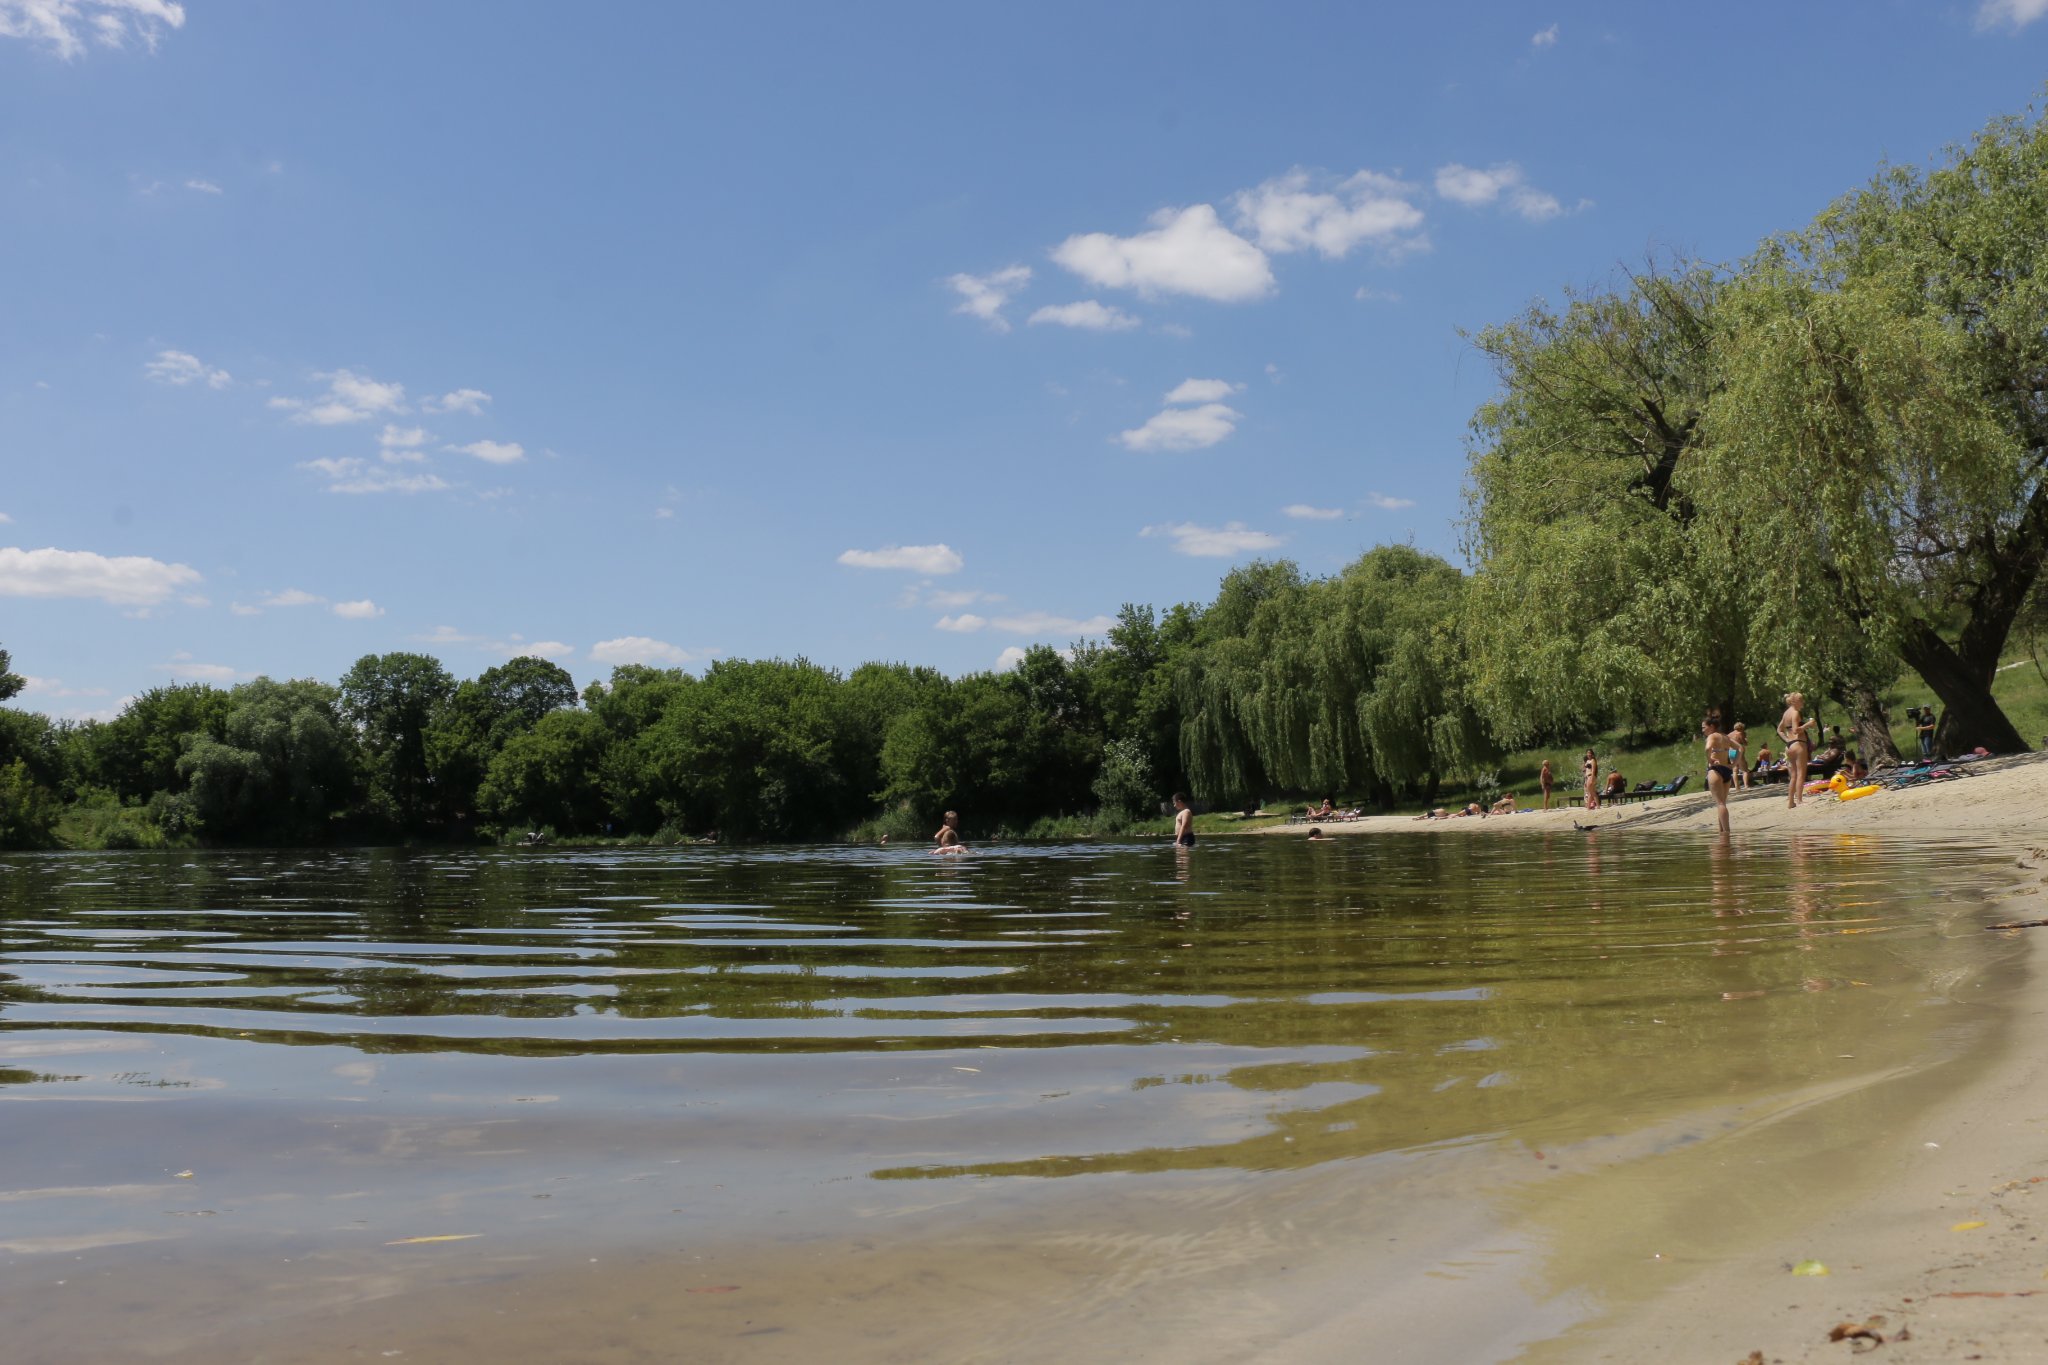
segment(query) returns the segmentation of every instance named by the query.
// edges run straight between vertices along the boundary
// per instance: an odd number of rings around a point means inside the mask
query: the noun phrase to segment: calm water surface
[[[1000,847],[945,861],[917,852],[830,849],[0,856],[0,1298],[15,1361],[459,1359],[486,1351],[505,1360],[923,1360],[1344,1358],[1364,1313],[1411,1344],[1381,1359],[1498,1359],[1598,1308],[1599,1244],[1630,1262],[1683,1252],[1681,1192],[1701,1190],[1694,1150],[1745,1153],[1759,1174],[1710,1200],[1722,1224],[1783,1209],[1799,1152],[1769,1153],[1770,1132],[1828,1151],[1813,1114],[1840,1113],[1843,1132],[1886,1119],[1873,1098],[1984,1036],[1986,858],[1837,837],[1723,850],[1683,838],[1536,836],[1210,840],[1190,855],[1157,846]]]

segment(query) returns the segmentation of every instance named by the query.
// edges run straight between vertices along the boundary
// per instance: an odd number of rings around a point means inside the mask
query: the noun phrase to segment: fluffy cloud
[[[999,672],[1011,671],[1018,667],[1026,656],[1026,650],[1018,646],[1010,646],[1001,651],[995,663],[995,669]]]
[[[322,458],[304,462],[299,467],[318,473],[328,480],[326,491],[345,494],[371,494],[392,492],[406,494],[447,490],[451,485],[438,476],[430,473],[402,475],[393,470],[372,465],[358,457]]]
[[[679,666],[692,661],[697,657],[692,652],[663,641],[643,636],[628,636],[598,642],[591,647],[590,659],[615,666],[633,664]]]
[[[1559,39],[1559,24],[1553,23],[1531,36],[1530,43],[1533,48],[1543,48],[1555,46]],[[2014,0],[2018,3],[2032,3],[2043,9],[2048,9],[2048,0]]]
[[[972,613],[962,613],[957,615],[947,615],[940,618],[935,624],[936,629],[953,632],[968,633],[979,631],[988,625],[988,618]]]
[[[1127,238],[1099,232],[1071,236],[1051,251],[1054,261],[1097,287],[1131,289],[1147,296],[1180,294],[1226,302],[1246,301],[1264,297],[1275,285],[1266,253],[1223,225],[1212,205],[1199,204],[1182,209],[1162,209],[1150,217],[1151,229]]]
[[[1482,170],[1452,162],[1438,169],[1435,176],[1435,189],[1440,196],[1468,207],[1481,207],[1502,201],[1512,211],[1530,221],[1546,221],[1565,213],[1564,207],[1555,196],[1528,184],[1521,168],[1513,162],[1504,162]],[[1590,202],[1581,200],[1579,207],[1588,207]]]
[[[176,0],[0,0],[0,37],[22,38],[41,44],[65,60],[73,60],[85,53],[87,36],[104,48],[122,48],[131,36],[138,37],[154,53],[165,28],[181,28],[185,19],[184,6]]]
[[[1042,307],[1031,314],[1027,322],[1031,325],[1049,324],[1085,330],[1106,331],[1120,331],[1134,329],[1141,325],[1143,320],[1115,307],[1107,306],[1094,299],[1065,304]]]
[[[1977,26],[1982,30],[2006,24],[2017,31],[2048,15],[2048,0],[1983,0],[1977,12]]]
[[[217,196],[223,194],[225,190],[217,183],[206,179],[195,178],[184,181],[184,187],[193,191]]]
[[[1118,439],[1129,450],[1138,452],[1195,450],[1216,444],[1232,435],[1242,414],[1222,403],[1211,402],[1192,407],[1169,407],[1156,414],[1140,427],[1120,433]]]
[[[906,570],[935,576],[956,573],[964,564],[962,557],[947,545],[941,543],[932,545],[887,545],[875,550],[848,549],[836,558],[839,564],[865,569]]]
[[[465,453],[488,463],[502,465],[520,462],[526,458],[523,446],[515,442],[500,442],[489,440],[481,440],[464,445],[448,447],[458,452]]]
[[[1342,258],[1362,242],[1417,245],[1411,236],[1423,226],[1424,214],[1411,200],[1415,188],[1393,177],[1365,170],[1332,185],[1298,167],[1251,190],[1241,192],[1232,199],[1239,228],[1253,234],[1260,247],[1278,254],[1312,249],[1328,259]]]
[[[492,395],[478,389],[464,388],[444,394],[437,398],[430,397],[422,401],[422,407],[427,413],[436,414],[463,413],[474,416],[480,416],[484,406],[492,401]]]
[[[1165,396],[1164,401],[1168,404],[1194,404],[1218,402],[1241,390],[1243,385],[1220,379],[1203,379],[1189,378],[1178,385]]]
[[[94,552],[0,547],[0,597],[43,598],[92,598],[117,606],[149,607],[202,580],[200,573],[186,565],[137,556],[107,557]]]
[[[1251,552],[1275,549],[1284,543],[1284,538],[1248,528],[1241,522],[1232,521],[1219,528],[1204,527],[1193,523],[1176,523],[1146,527],[1140,532],[1141,536],[1170,538],[1175,552],[1196,557],[1229,557]]]
[[[1000,312],[1009,299],[1028,285],[1033,273],[1029,266],[1018,264],[982,276],[960,273],[947,277],[945,283],[962,297],[962,301],[953,311],[981,319],[1000,332],[1009,332],[1010,325]]]
[[[215,390],[224,389],[232,383],[231,375],[226,370],[207,366],[192,354],[174,350],[162,350],[144,366],[145,376],[157,382],[180,387],[199,382]]]
[[[295,588],[267,595],[259,599],[258,605],[262,607],[284,608],[325,603],[326,599]]]
[[[373,619],[385,615],[384,609],[368,599],[333,603],[331,608],[332,614],[345,619],[358,620]]]
[[[296,423],[325,426],[350,424],[368,420],[383,413],[405,413],[405,390],[402,384],[381,382],[344,369],[314,375],[329,382],[326,394],[314,399],[272,398],[269,403],[270,408],[291,413],[291,420]]]
[[[1371,492],[1364,500],[1367,505],[1383,510],[1400,510],[1415,507],[1415,500],[1386,495],[1378,492]]]
[[[22,692],[23,696],[44,696],[58,698],[102,697],[110,695],[109,688],[75,688],[66,686],[62,679],[40,677],[32,675],[22,675],[25,685]]]
[[[1339,519],[1344,515],[1341,508],[1323,508],[1310,505],[1297,503],[1288,506],[1282,509],[1284,515],[1292,519],[1305,520],[1332,520]]]
[[[386,424],[378,440],[380,458],[387,463],[419,462],[426,458],[422,448],[431,438],[423,427],[402,428],[394,424]]]

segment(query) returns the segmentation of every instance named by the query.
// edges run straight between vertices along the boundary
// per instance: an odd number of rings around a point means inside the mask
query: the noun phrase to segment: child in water
[[[956,854],[965,851],[965,846],[960,837],[958,830],[959,817],[956,811],[950,810],[944,813],[942,825],[933,837],[936,846],[934,852],[940,854]]]

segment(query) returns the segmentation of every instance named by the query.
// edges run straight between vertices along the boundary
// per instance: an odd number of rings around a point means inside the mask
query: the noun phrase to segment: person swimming
[[[933,837],[936,846],[934,852],[940,854],[957,854],[965,851],[966,845],[962,842],[958,829],[959,817],[956,811],[945,811],[941,827]]]

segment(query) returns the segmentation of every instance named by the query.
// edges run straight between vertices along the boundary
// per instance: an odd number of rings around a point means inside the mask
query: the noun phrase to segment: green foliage
[[[1156,814],[1160,798],[1143,740],[1134,736],[1112,742],[1105,747],[1102,762],[1092,787],[1098,813],[1103,822],[1119,826]]]
[[[61,807],[52,793],[37,782],[24,761],[18,758],[0,767],[0,848],[27,849],[50,847],[55,843],[56,829]],[[4,670],[4,661],[0,661],[0,670]]]
[[[599,773],[607,736],[603,720],[587,711],[556,710],[541,716],[533,726],[513,736],[493,758],[477,799],[481,813],[499,826],[513,830],[543,827],[564,833],[590,833],[603,827],[605,808]]]
[[[426,736],[437,712],[454,692],[454,680],[436,659],[415,653],[396,652],[360,658],[341,680],[339,695],[340,712],[354,729],[361,746],[373,807],[403,829],[417,829],[426,824],[432,793]]]
[[[260,679],[234,688],[221,739],[202,733],[189,734],[177,768],[188,784],[187,807],[165,809],[164,814],[180,824],[206,829],[213,837],[244,842],[284,842],[318,840],[330,822],[354,806],[357,788],[346,726],[339,716],[337,689],[315,681],[276,682]]]
[[[21,676],[11,672],[11,657],[6,650],[0,648],[0,702],[9,699],[20,693],[26,685],[26,680]]]

